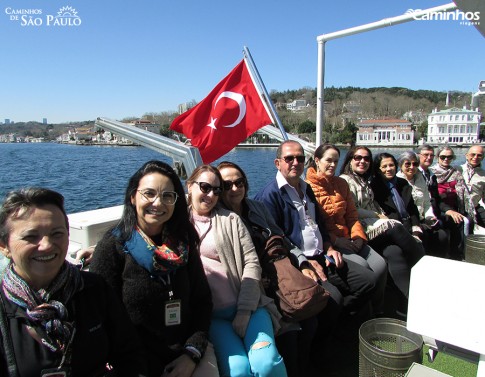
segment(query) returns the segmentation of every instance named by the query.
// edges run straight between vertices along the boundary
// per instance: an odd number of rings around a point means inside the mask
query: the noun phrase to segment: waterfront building
[[[294,112],[297,112],[302,110],[308,106],[307,103],[307,101],[305,100],[299,99],[301,100],[295,100],[292,102],[291,103],[287,103],[286,106],[287,110]]]
[[[436,108],[432,113],[428,115],[428,133],[427,142],[435,144],[438,143],[475,143],[479,142],[481,114],[478,109],[474,110],[468,110],[465,105],[462,109],[454,107],[439,111]]]
[[[370,119],[368,120],[363,120],[357,124],[358,130],[356,136],[356,145],[375,146],[413,146],[415,142],[415,133],[412,127],[412,123],[403,119]]]
[[[138,128],[151,132],[158,134],[160,134],[160,125],[152,122],[152,121],[144,119],[141,119],[128,123]]]

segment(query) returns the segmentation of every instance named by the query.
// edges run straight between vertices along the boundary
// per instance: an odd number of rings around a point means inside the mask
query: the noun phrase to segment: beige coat
[[[280,326],[279,321],[281,317],[272,299],[265,295],[261,282],[261,267],[252,240],[248,231],[241,218],[235,213],[219,206],[214,209],[213,224],[217,251],[220,259],[227,272],[229,281],[238,293],[237,310],[249,310],[253,312],[259,307],[265,307],[271,316],[275,334],[279,331]]]

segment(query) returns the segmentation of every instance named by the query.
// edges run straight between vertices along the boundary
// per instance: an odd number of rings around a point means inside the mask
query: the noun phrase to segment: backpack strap
[[[6,313],[5,307],[1,293],[0,294],[0,330],[1,334],[0,341],[1,349],[3,349],[3,354],[7,367],[8,377],[18,377],[18,371],[15,358],[13,346]]]

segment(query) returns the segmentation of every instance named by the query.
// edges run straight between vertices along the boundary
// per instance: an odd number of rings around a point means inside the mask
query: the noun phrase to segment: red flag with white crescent
[[[178,116],[172,123],[170,129],[183,134],[191,140],[191,144],[199,149],[203,162],[210,163],[227,153],[261,127],[272,124],[271,119],[254,84],[244,59],[209,93],[209,95],[193,108]]]

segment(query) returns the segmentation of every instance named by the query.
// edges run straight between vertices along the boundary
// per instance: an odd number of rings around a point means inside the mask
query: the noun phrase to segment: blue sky
[[[146,113],[176,110],[178,104],[193,99],[200,101],[242,58],[242,47],[248,46],[268,90],[283,90],[317,86],[317,36],[403,14],[409,9],[424,9],[445,4],[452,0],[299,0],[194,1],[164,0],[116,1],[0,0],[0,83],[0,122],[7,118],[17,122],[47,118],[49,123],[92,120],[99,116],[117,119]],[[476,91],[478,82],[485,79],[485,38],[472,26],[465,26],[456,21],[415,21],[327,42],[325,86],[399,86],[416,89]],[[74,8],[82,22],[78,27],[47,25],[47,16],[54,16],[65,5]],[[22,26],[23,20],[12,20],[12,10],[38,9],[43,13],[32,17],[40,26]]]

